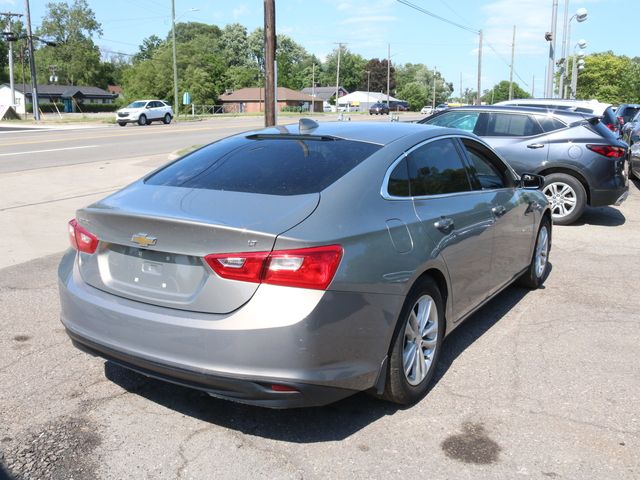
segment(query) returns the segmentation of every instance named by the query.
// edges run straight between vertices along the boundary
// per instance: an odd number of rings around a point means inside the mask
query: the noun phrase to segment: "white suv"
[[[116,112],[116,120],[119,126],[124,126],[128,123],[137,123],[140,125],[147,125],[154,121],[161,121],[166,124],[170,124],[173,117],[172,107],[163,101],[159,100],[140,100],[132,103]]]

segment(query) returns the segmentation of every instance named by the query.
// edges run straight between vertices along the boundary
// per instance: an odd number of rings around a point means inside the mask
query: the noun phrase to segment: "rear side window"
[[[389,195],[397,197],[407,197],[411,196],[409,185],[409,174],[406,160],[404,159],[399,162],[390,175],[387,190]]]
[[[379,149],[381,145],[345,140],[319,140],[302,138],[276,139],[260,139],[250,140],[239,136],[221,141],[199,150],[170,165],[147,179],[147,184],[277,195],[299,195],[318,192],[325,189]]]
[[[621,116],[622,116],[625,123],[629,122],[633,118],[634,118],[636,114],[640,111],[640,108],[636,107],[627,107],[624,111]]]
[[[452,128],[458,128],[466,131],[473,132],[477,123],[480,112],[458,111],[451,111],[429,119],[427,121],[421,122],[426,124]]]
[[[549,116],[536,116],[536,118],[545,133],[547,133],[565,128],[568,126],[561,121],[553,117]]]
[[[542,129],[536,121],[528,115],[516,114],[494,113],[489,113],[488,116],[485,136],[532,136],[542,133]]]
[[[411,196],[420,196],[453,193],[470,191],[471,187],[465,168],[455,145],[451,139],[444,139],[428,143],[412,151],[407,157],[407,161],[409,176]]]

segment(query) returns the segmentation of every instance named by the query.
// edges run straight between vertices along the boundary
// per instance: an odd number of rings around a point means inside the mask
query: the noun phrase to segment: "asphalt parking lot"
[[[632,184],[630,198],[619,208],[589,209],[579,224],[555,228],[551,255],[552,271],[543,289],[532,292],[511,286],[448,337],[434,386],[423,402],[405,410],[360,394],[325,408],[277,411],[228,403],[182,387],[151,380],[74,349],[58,320],[56,268],[62,252],[0,269],[0,460],[8,478],[52,479],[349,478],[393,478],[411,476],[430,479],[561,478],[635,479],[640,477],[640,387],[638,346],[640,342],[640,301],[636,290],[640,282],[640,258],[636,252],[640,229],[640,183]]]

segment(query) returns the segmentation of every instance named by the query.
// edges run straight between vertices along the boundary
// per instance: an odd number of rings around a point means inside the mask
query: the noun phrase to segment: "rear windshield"
[[[168,166],[146,179],[147,184],[277,195],[300,195],[322,191],[379,149],[381,145],[347,140],[285,139],[250,139],[235,137],[215,143],[194,152]]]

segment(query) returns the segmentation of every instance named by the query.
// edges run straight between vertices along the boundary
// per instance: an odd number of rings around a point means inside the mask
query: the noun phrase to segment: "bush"
[[[115,112],[119,107],[117,104],[80,104],[78,109],[76,105],[76,112],[80,113]],[[58,113],[56,112],[64,113],[64,105],[61,103],[39,103],[39,109],[44,113]],[[27,104],[27,113],[33,113],[33,109],[32,104]]]
[[[283,106],[281,110],[281,112],[288,112],[299,113],[308,112],[309,108],[305,106],[306,107],[298,106]]]

